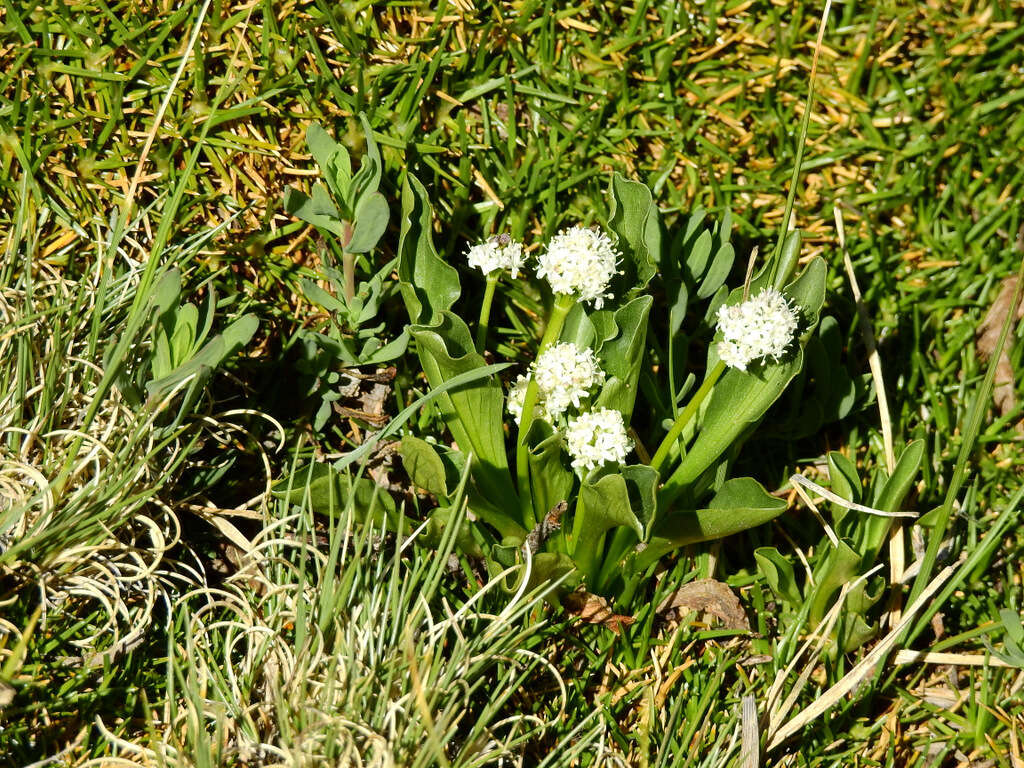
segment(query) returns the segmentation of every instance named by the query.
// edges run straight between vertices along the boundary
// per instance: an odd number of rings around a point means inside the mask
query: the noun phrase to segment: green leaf
[[[539,587],[549,584],[575,571],[575,566],[571,558],[563,553],[542,552],[533,556],[527,587],[527,592],[531,592]],[[559,594],[568,591],[571,582],[567,580],[562,582],[558,590]],[[558,599],[557,594],[549,597],[549,602]]]
[[[355,210],[352,235],[350,241],[342,246],[350,253],[365,253],[373,250],[387,229],[389,214],[389,210],[386,200],[383,195],[376,191],[360,198]]]
[[[391,341],[377,348],[371,352],[365,347],[360,351],[359,360],[359,365],[370,365],[379,364],[396,359],[405,353],[410,339],[410,334],[407,327],[400,335]]]
[[[816,325],[824,297],[827,268],[823,260],[817,256],[785,291],[801,312],[801,335],[789,357],[778,363],[763,363],[745,372],[730,368],[724,373],[712,392],[701,422],[699,435],[671,479],[673,494],[696,479],[722,455],[740,435],[761,419],[767,410],[779,397],[801,368],[803,360],[803,347]],[[737,289],[730,297],[730,302],[738,302],[742,297],[742,289]],[[709,369],[717,358],[713,344],[709,362]]]
[[[306,143],[324,178],[331,190],[339,201],[344,201],[348,199],[352,173],[350,156],[345,147],[338,143],[325,131],[318,124],[311,124],[307,130],[306,135]]]
[[[368,191],[375,192],[379,189],[383,168],[383,164],[379,149],[373,135],[373,131],[364,113],[360,113],[359,117],[366,143],[366,150],[360,171],[366,168],[368,172],[362,186],[358,189],[361,193]]]
[[[255,315],[249,314],[239,318],[232,323],[220,334],[211,339],[187,362],[178,366],[170,373],[147,384],[146,388],[150,399],[157,399],[168,393],[188,377],[196,376],[202,379],[215,369],[228,357],[247,345],[258,328],[258,320]]]
[[[194,348],[199,317],[199,311],[197,306],[191,303],[186,303],[178,308],[174,316],[174,331],[170,339],[172,363],[175,367],[189,360]]]
[[[703,230],[697,237],[685,258],[683,265],[683,274],[690,285],[699,286],[700,281],[704,274],[713,249],[713,236],[709,230]]]
[[[449,495],[448,476],[445,465],[434,446],[424,440],[407,434],[402,439],[400,445],[403,466],[413,483],[420,488],[438,497],[445,497]]]
[[[311,198],[295,188],[288,188],[285,193],[284,203],[285,209],[288,213],[320,229],[331,233],[339,237],[343,237],[344,229],[340,214],[334,205],[326,189],[321,184],[314,184]]]
[[[834,451],[828,453],[826,458],[829,472],[831,491],[844,499],[857,503],[860,503],[860,486],[861,482],[856,467],[852,461],[842,454]],[[833,521],[837,527],[849,512],[848,508],[838,504],[831,504]]]
[[[903,451],[890,478],[886,482],[874,503],[875,507],[883,511],[897,511],[916,479],[924,453],[924,441],[918,440],[910,443]],[[874,564],[879,552],[887,540],[894,521],[890,518],[874,515],[861,514],[855,540],[856,546],[862,557],[862,568],[866,570]]]
[[[426,546],[434,548],[439,547],[443,539],[445,529],[450,525],[455,511],[449,506],[442,506],[433,510],[430,514],[428,523],[421,539]],[[484,558],[484,553],[472,534],[472,530],[466,518],[461,516],[459,529],[455,535],[455,547],[460,551],[471,557],[479,559]]]
[[[413,323],[431,325],[438,323],[442,312],[449,310],[459,296],[461,289],[457,270],[439,257],[433,245],[431,209],[426,191],[420,182],[411,173],[406,176],[402,197],[402,229],[400,238],[398,271],[402,296]]]
[[[474,454],[471,478],[486,498],[514,518],[518,513],[518,498],[510,475],[505,448],[503,410],[504,396],[501,384],[496,377],[491,376],[450,390],[438,400],[439,409],[460,450]],[[485,359],[476,352],[472,336],[462,318],[444,310],[437,324],[411,326],[410,331],[416,341],[421,364],[432,387],[437,387],[456,376],[470,373],[485,366]]]
[[[760,547],[753,552],[759,571],[763,576],[774,593],[782,600],[792,606],[799,606],[801,602],[801,595],[796,580],[793,564],[774,547]]]
[[[763,524],[775,518],[785,510],[787,505],[785,500],[776,498],[767,493],[759,483],[751,478],[735,478],[726,481],[705,509],[689,511],[681,510],[659,515],[660,519],[656,521],[648,544],[637,559],[637,567],[642,570],[666,553],[686,545],[722,538]]]
[[[386,489],[376,485],[369,477],[353,478],[349,473],[340,471],[325,463],[314,463],[295,472],[292,477],[283,479],[271,488],[272,495],[294,504],[307,504],[314,513],[337,517],[351,503],[355,521],[362,524],[371,522],[375,525],[386,523],[389,530],[396,530],[398,517],[395,502]],[[294,485],[295,480],[304,481],[305,485]]]
[[[797,267],[802,241],[802,236],[800,230],[794,230],[786,236],[780,256],[777,270],[772,285],[779,290],[789,279]]]
[[[628,180],[616,172],[611,181],[612,210],[609,227],[618,237],[618,244],[633,267],[632,274],[627,274],[621,282],[632,291],[644,290],[657,270],[657,265],[661,257],[661,227],[659,211],[653,200],[650,190],[642,183]]]
[[[181,271],[175,267],[164,272],[155,282],[150,299],[153,309],[154,316],[159,319],[174,307],[178,306],[182,289],[181,282]]]
[[[644,295],[634,299],[614,313],[614,321],[618,332],[615,336],[601,345],[598,354],[608,378],[597,400],[597,405],[618,410],[622,413],[625,423],[629,424],[637,394],[637,385],[646,347],[645,343],[649,315],[653,300],[652,296]]]
[[[718,249],[711,264],[701,282],[696,294],[698,299],[704,299],[713,295],[725,282],[732,268],[735,257],[734,247],[727,243]]]
[[[624,526],[635,532],[638,537],[643,537],[643,525],[633,510],[630,501],[626,479],[619,471],[601,476],[597,480],[585,479],[580,488],[580,498],[584,506],[585,521],[577,547],[582,546],[584,541],[593,541],[610,528]]]
[[[811,594],[809,618],[812,627],[820,623],[832,602],[831,598],[844,584],[854,581],[860,574],[861,555],[852,548],[850,540],[840,538],[838,546],[829,546],[827,554],[815,574],[816,584]]]
[[[348,308],[345,302],[328,292],[311,280],[305,278],[300,281],[300,285],[304,297],[329,312],[342,315],[344,317],[348,317]]]
[[[575,481],[575,475],[568,463],[562,445],[562,436],[553,430],[551,426],[541,419],[536,419],[531,424],[527,440],[529,447],[528,457],[532,498],[539,515],[545,515],[557,504],[562,501],[568,501]]]

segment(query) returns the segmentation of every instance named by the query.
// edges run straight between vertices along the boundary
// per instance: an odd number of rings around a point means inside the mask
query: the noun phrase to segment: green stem
[[[693,417],[724,371],[726,366],[723,362],[719,361],[676,419],[651,460],[651,466],[659,471],[669,455],[671,449],[688,423]]]
[[[496,287],[500,274],[500,270],[494,270],[486,275],[486,286],[477,327],[475,343],[477,352],[483,354],[489,327],[489,317]]]
[[[351,302],[355,294],[355,254],[344,251],[342,253],[342,262],[344,282],[344,295],[347,303]]]
[[[526,438],[533,420],[533,411],[537,401],[538,392],[535,379],[530,377],[525,396],[518,434],[516,456],[517,483],[520,496],[525,527],[529,530],[535,525],[538,519],[533,508],[531,491],[529,483],[528,450]],[[571,295],[557,294],[537,356],[558,340],[568,314],[576,302]]]

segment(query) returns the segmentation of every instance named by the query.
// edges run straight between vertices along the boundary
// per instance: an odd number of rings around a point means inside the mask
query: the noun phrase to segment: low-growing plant
[[[307,278],[299,283],[305,298],[325,311],[328,322],[323,330],[301,329],[297,337],[303,353],[297,369],[312,380],[309,387],[320,399],[312,424],[318,432],[327,422],[334,405],[342,396],[342,366],[377,365],[396,359],[404,353],[410,337],[406,331],[385,342],[382,338],[386,323],[380,315],[381,304],[396,287],[388,278],[395,268],[394,260],[377,267],[371,258],[389,223],[389,206],[379,190],[383,164],[371,129],[364,116],[360,116],[366,148],[357,171],[353,172],[351,155],[343,145],[334,141],[321,127],[313,123],[306,132],[306,143],[328,186],[314,184],[310,195],[289,187],[285,197],[285,209],[317,229],[324,241],[317,272],[327,287]],[[359,266],[366,279],[358,278]]]
[[[537,280],[526,279],[527,248],[503,234],[468,248],[468,263],[484,273],[485,285],[474,330],[453,307],[462,293],[459,269],[439,256],[433,244],[433,217],[425,188],[409,173],[404,188],[397,274],[417,355],[448,434],[406,435],[400,443],[404,464],[414,484],[439,499],[430,523],[439,531],[449,523],[454,478],[469,466],[468,519],[457,538],[464,555],[486,561],[492,574],[522,559],[525,546],[533,556],[533,581],[567,578],[594,592],[627,599],[658,558],[685,545],[719,538],[771,520],[786,507],[752,478],[730,477],[730,467],[741,445],[803,366],[803,348],[817,327],[827,272],[822,258],[813,258],[794,279],[800,248],[800,233],[792,233],[758,273],[731,291],[724,285],[735,264],[728,223],[709,231],[700,211],[669,237],[648,188],[615,175],[611,184],[612,209],[606,228],[575,226],[558,232],[537,256]],[[488,367],[491,313],[502,285],[507,314],[526,318],[517,348],[533,360],[527,371],[506,386]],[[671,299],[657,325],[669,329],[665,352],[655,356],[658,340],[648,337],[655,290]],[[643,437],[630,424],[637,407],[656,417]],[[335,150],[320,166],[347,169],[347,152]],[[353,460],[350,455],[330,469],[318,469],[329,482]],[[706,363],[693,366],[702,342],[707,344]],[[693,369],[683,382],[677,368],[685,362]],[[303,217],[312,203],[307,201],[295,211]],[[658,445],[649,457],[644,445]]]

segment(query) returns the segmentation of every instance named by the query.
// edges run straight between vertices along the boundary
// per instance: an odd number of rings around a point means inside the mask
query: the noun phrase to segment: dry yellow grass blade
[[[932,596],[950,577],[960,563],[958,562],[945,568],[932,580],[914,603],[908,608],[897,625],[848,673],[837,683],[824,692],[816,701],[776,730],[771,733],[767,750],[771,751],[779,747],[788,739],[823,714],[853,689],[872,672],[891,650],[902,632],[906,628],[917,613],[925,606]]]

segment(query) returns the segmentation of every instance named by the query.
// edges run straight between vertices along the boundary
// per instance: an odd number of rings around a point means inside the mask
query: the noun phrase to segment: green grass
[[[384,190],[393,208],[407,170],[425,182],[440,220],[438,247],[451,261],[482,235],[503,230],[540,239],[567,223],[603,219],[612,170],[647,182],[670,225],[699,205],[717,220],[732,217],[740,273],[750,246],[770,253],[783,218],[820,8],[755,3],[507,3],[449,4],[441,16],[422,3],[180,3],[164,14],[138,3],[5,3],[0,9],[0,600],[0,645],[15,698],[0,710],[0,753],[21,766],[68,748],[75,759],[107,756],[174,765],[258,764],[290,759],[257,744],[334,761],[347,744],[368,763],[373,732],[400,764],[440,765],[479,746],[479,765],[495,758],[482,745],[521,735],[525,764],[612,764],[610,754],[641,766],[740,765],[740,698],[753,695],[763,716],[767,692],[813,626],[778,601],[756,569],[752,550],[769,545],[814,556],[821,546],[817,523],[802,509],[716,547],[696,547],[668,563],[652,604],[674,583],[715,574],[739,591],[757,634],[732,636],[692,615],[678,627],[654,627],[651,605],[621,637],[493,590],[484,597],[488,612],[515,611],[492,642],[493,620],[466,621],[442,646],[399,632],[410,614],[429,609],[433,623],[477,594],[481,585],[443,573],[427,554],[401,556],[361,538],[345,570],[298,557],[316,535],[320,551],[342,557],[337,526],[253,499],[301,458],[344,451],[357,435],[344,423],[310,434],[310,403],[293,385],[297,327],[325,323],[301,297],[299,278],[314,276],[325,246],[282,208],[286,186],[309,187],[316,164],[305,154],[304,129],[315,120],[359,153],[358,111],[365,111],[385,158]],[[974,335],[1003,278],[1017,273],[1024,178],[1024,57],[1018,5],[845,4],[834,6],[818,68],[816,102],[795,201],[795,224],[809,234],[803,256],[824,255],[831,267],[829,300],[845,370],[860,377],[868,368],[833,224],[833,208],[842,206],[851,258],[877,335],[897,447],[921,438],[927,453],[909,505],[922,513],[943,505],[961,453],[968,469],[946,532],[950,553],[975,557],[937,607],[942,622],[912,627],[914,649],[979,653],[1002,644],[1001,608],[1020,610],[1022,536],[1008,502],[1019,489],[1021,405],[1001,417],[988,413]],[[939,665],[889,663],[764,761],[764,765],[958,765],[968,758],[1004,765],[1022,713],[1015,669],[957,667],[953,678]],[[117,377],[97,388],[122,354],[130,371],[157,341],[148,323],[123,333],[150,297],[139,275],[156,263],[180,266],[193,302],[218,295],[218,329],[249,311],[261,317],[259,334],[197,400],[174,399],[161,417],[125,400]],[[825,452],[843,451],[871,484],[885,464],[877,411],[865,384],[855,414],[806,429],[805,402],[781,402],[740,463],[773,490],[800,469],[822,483]],[[850,671],[872,644],[851,655],[823,656],[790,710],[793,715]],[[396,687],[374,700],[379,672],[353,651],[357,632],[392,634],[377,650]],[[315,612],[331,661],[296,655],[297,612]],[[409,367],[401,365],[389,409],[392,416],[424,390]],[[280,659],[297,659],[295,679],[260,677],[264,638]],[[258,542],[268,558],[249,574],[231,561],[239,544]],[[154,138],[129,213],[125,198],[149,135]],[[321,686],[350,664],[352,699]],[[41,598],[48,607],[19,655],[13,652]],[[393,607],[364,626],[347,611],[372,611],[386,597]],[[417,702],[409,668],[421,662],[427,706]],[[985,418],[974,446],[965,425],[977,407]],[[388,702],[403,718],[399,736],[389,736]],[[1011,327],[1009,360],[1020,371],[1022,350]],[[419,604],[408,596],[425,579],[433,585]],[[494,703],[481,693],[507,686],[509,698]],[[398,245],[395,222],[383,241],[387,255]],[[470,320],[478,309],[465,299],[457,308]],[[391,302],[384,314],[392,330],[399,318]],[[279,419],[283,435],[251,409]]]

